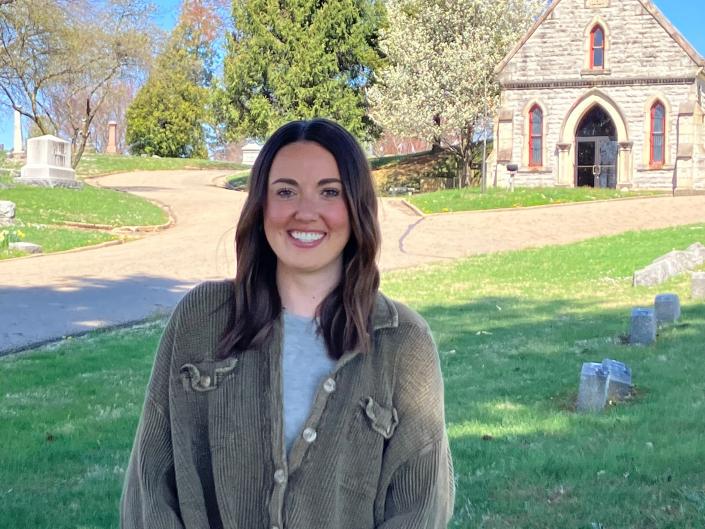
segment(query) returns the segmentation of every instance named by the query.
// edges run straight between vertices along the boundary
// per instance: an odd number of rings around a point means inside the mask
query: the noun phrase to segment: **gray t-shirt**
[[[282,374],[284,431],[287,453],[289,452],[295,439],[301,432],[304,424],[309,415],[318,386],[334,368],[336,361],[328,357],[324,340],[316,334],[317,320],[292,314],[283,310],[283,345]]]

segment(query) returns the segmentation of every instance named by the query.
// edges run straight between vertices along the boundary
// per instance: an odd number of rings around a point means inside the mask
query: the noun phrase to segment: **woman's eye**
[[[327,188],[322,191],[322,192],[325,197],[327,197],[332,198],[340,196],[340,190],[335,188]]]
[[[282,188],[276,191],[276,195],[282,198],[290,198],[293,194],[293,190],[292,190],[288,188]]]

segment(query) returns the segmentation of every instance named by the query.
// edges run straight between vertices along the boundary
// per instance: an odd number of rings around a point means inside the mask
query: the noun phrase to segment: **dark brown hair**
[[[273,160],[280,149],[289,144],[301,141],[315,142],[332,154],[336,161],[349,214],[350,238],[343,250],[343,269],[340,282],[322,301],[318,311],[320,331],[325,341],[330,357],[337,359],[346,351],[355,350],[370,351],[372,314],[379,285],[379,273],[375,260],[379,250],[381,237],[377,216],[377,203],[368,163],[363,151],[353,136],[340,125],[325,119],[288,122],[276,131],[264,145],[253,167],[249,182],[249,192],[238,223],[236,233],[237,270],[231,320],[219,344],[217,356],[223,358],[246,349],[259,348],[271,338],[274,325],[282,310],[281,301],[276,284],[277,259],[265,236],[263,226],[269,175]]]

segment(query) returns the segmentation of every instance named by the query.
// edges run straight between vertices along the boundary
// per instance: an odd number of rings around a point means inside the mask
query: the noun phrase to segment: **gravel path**
[[[151,171],[110,175],[97,180],[98,185],[118,188],[168,205],[176,221],[175,226],[164,231],[146,234],[143,239],[127,244],[0,262],[0,354],[97,328],[135,322],[157,312],[168,312],[187,290],[200,281],[234,276],[234,227],[245,197],[243,193],[224,190],[217,185],[229,171]],[[380,219],[384,235],[380,266],[383,271],[454,259],[475,254],[570,242],[624,231],[705,222],[705,196],[638,199],[523,209],[420,216],[398,199],[380,199]]]

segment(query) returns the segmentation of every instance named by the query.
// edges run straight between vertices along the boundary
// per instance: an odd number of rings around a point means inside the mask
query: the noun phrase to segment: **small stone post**
[[[656,341],[656,318],[654,309],[644,308],[633,308],[631,315],[631,323],[629,339],[629,343],[633,345],[649,345]]]
[[[691,291],[691,297],[694,299],[705,300],[705,272],[696,272],[692,274]]]
[[[108,140],[105,152],[109,154],[116,154],[117,152],[116,135],[117,121],[109,121],[108,124]]]
[[[680,318],[681,310],[679,297],[675,294],[660,294],[655,297],[654,305],[657,325],[662,325],[674,323]]]

